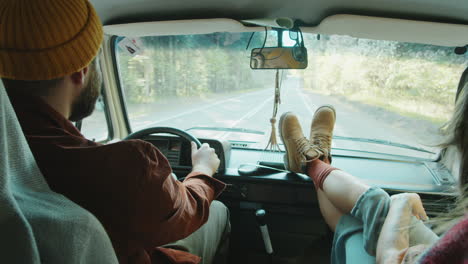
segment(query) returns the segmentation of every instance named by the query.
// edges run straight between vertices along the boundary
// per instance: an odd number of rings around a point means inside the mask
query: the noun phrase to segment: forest
[[[362,103],[379,105],[406,115],[424,112],[427,118],[435,122],[446,120],[452,111],[455,94],[460,76],[468,63],[467,55],[456,55],[451,47],[442,47],[410,43],[361,39],[345,36],[330,36],[311,34],[304,34],[304,42],[308,52],[309,67],[304,70],[286,70],[285,76],[293,76],[301,78],[302,88],[329,95],[339,95]],[[165,36],[144,37],[136,40],[142,51],[139,55],[133,56],[116,45],[119,72],[127,103],[132,104],[152,103],[170,97],[198,97],[224,93],[234,93],[249,90],[272,88],[274,84],[274,70],[250,70],[249,58],[251,49],[264,46],[275,46],[277,39],[276,32],[269,31],[265,42],[265,32],[247,33],[219,33],[199,35]],[[117,43],[125,38],[116,38]]]

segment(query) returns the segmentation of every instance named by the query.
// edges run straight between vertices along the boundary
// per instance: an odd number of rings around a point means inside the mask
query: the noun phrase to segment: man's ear
[[[70,77],[70,78],[75,85],[79,86],[83,86],[85,82],[85,78],[88,72],[89,68],[87,67],[86,67],[81,70],[77,72],[72,73]]]

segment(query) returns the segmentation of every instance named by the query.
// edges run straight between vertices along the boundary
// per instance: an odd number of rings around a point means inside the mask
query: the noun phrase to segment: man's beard
[[[91,115],[94,110],[96,102],[100,94],[101,84],[102,86],[102,80],[100,74],[97,70],[98,65],[94,63],[90,68],[88,83],[84,89],[75,101],[72,106],[71,116],[70,114],[69,120],[74,122],[79,121]]]

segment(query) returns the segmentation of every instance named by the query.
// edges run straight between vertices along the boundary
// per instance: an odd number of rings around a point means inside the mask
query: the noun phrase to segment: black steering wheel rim
[[[153,134],[158,134],[163,133],[172,134],[180,137],[190,142],[191,141],[195,142],[198,148],[202,147],[201,146],[201,142],[195,137],[189,133],[180,129],[175,128],[171,127],[151,127],[149,128],[143,129],[135,132],[128,135],[124,140],[137,139],[141,139],[146,136]]]

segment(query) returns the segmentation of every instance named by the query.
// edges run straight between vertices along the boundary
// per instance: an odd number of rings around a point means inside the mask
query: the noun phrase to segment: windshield
[[[434,158],[438,151],[434,145],[440,142],[439,127],[449,119],[453,110],[458,81],[467,63],[467,55],[456,55],[451,48],[399,42],[362,39],[345,36],[333,36],[304,34],[304,42],[308,52],[308,67],[304,70],[279,70],[281,99],[276,119],[284,112],[291,111],[299,116],[305,135],[309,135],[311,118],[318,107],[325,104],[332,104],[337,110],[337,122],[335,127],[333,148],[384,153],[427,158]],[[152,126],[169,126],[186,130],[198,137],[228,140],[239,146],[264,149],[270,137],[273,107],[276,70],[251,70],[249,57],[252,48],[275,46],[277,42],[276,31],[250,33],[223,33],[132,38],[119,37],[115,39],[115,51],[120,79],[131,129],[135,131]],[[286,37],[283,45],[294,43]]]

